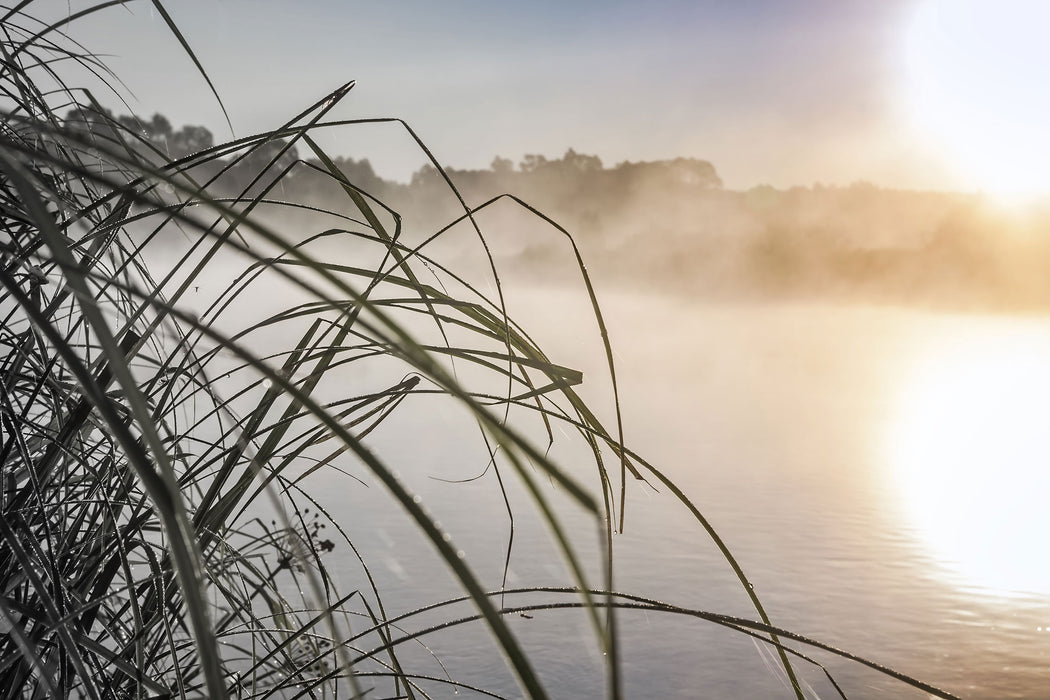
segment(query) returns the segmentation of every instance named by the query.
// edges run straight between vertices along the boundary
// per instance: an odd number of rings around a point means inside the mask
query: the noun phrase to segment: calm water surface
[[[801,305],[707,305],[669,297],[604,295],[603,301],[616,354],[628,443],[676,481],[719,530],[747,572],[774,623],[895,668],[968,698],[1050,698],[1050,558],[1046,557],[1050,407],[1050,318],[942,314],[885,308]],[[484,473],[487,459],[471,420],[425,398],[406,408],[373,436],[373,444],[425,500],[491,589],[500,586],[510,526],[493,470],[471,483],[445,483]],[[741,635],[698,620],[624,611],[620,618],[628,697],[788,697],[772,654]],[[636,482],[629,484],[626,532],[616,538],[616,588],[692,608],[756,618],[734,575],[704,533],[670,495]],[[392,614],[458,594],[439,563],[375,483],[357,470],[369,487],[335,475],[314,478],[315,491],[356,536]],[[585,394],[612,425],[599,333],[581,295],[536,291],[510,295],[509,307],[557,362],[585,370]],[[561,610],[511,620],[557,697],[598,697],[603,687],[601,658],[582,612]],[[516,685],[480,625],[430,636],[410,653],[435,675],[447,673],[517,697]],[[510,468],[503,466],[515,519],[508,586],[572,585]],[[883,675],[815,651],[850,697],[924,698]],[[552,455],[597,493],[597,476],[578,448],[555,448]],[[594,525],[570,508],[567,522],[579,547],[595,551]],[[838,697],[819,669],[799,662],[811,697]],[[348,554],[336,568],[347,581],[360,576]]]

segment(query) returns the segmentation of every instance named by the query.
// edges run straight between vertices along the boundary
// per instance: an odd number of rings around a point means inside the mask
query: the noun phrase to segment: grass
[[[348,181],[311,135],[319,129],[353,128],[354,123],[325,120],[353,84],[341,86],[272,131],[223,143],[174,160],[125,121],[110,118],[89,93],[66,82],[76,68],[118,83],[97,58],[62,32],[75,30],[76,16],[53,27],[34,22],[30,1],[4,15],[0,155],[0,319],[0,426],[3,431],[0,536],[0,692],[6,697],[433,697],[452,685],[485,694],[484,679],[439,678],[409,663],[408,644],[457,625],[485,625],[526,697],[552,696],[507,619],[537,609],[582,609],[604,656],[607,694],[621,698],[619,610],[643,610],[692,617],[754,636],[774,648],[797,697],[804,697],[793,665],[814,662],[787,643],[816,647],[870,664],[774,626],[738,563],[703,515],[669,479],[624,444],[618,410],[611,430],[576,392],[583,375],[555,363],[508,317],[498,270],[491,264],[492,298],[427,253],[456,224],[466,224],[488,252],[474,213],[461,199],[463,217],[410,246],[398,216]],[[505,585],[513,551],[514,509],[503,489],[510,530],[501,588],[493,591],[392,465],[368,443],[409,401],[439,399],[470,416],[501,490],[509,479],[528,495],[563,557],[573,587],[512,590]],[[613,535],[623,524],[630,480],[645,480],[672,492],[719,547],[753,604],[759,620],[735,618],[613,592]],[[357,575],[347,588],[333,572],[330,550],[358,553],[357,542],[371,534],[352,531],[309,493],[310,477],[322,470],[364,470],[449,569],[463,596],[393,616],[366,558],[357,553]],[[341,187],[346,207],[316,213],[335,223],[320,230],[276,231],[265,212],[304,208],[279,199],[281,180],[296,169],[310,168]],[[547,456],[559,426],[575,435],[591,455],[591,485]],[[567,237],[588,293],[615,387],[613,355],[594,289],[570,234],[524,202],[507,196]],[[604,546],[596,554],[580,551],[564,512],[565,500],[587,515]],[[214,93],[205,68],[160,2],[153,3]],[[474,610],[407,631],[423,613],[443,614],[465,600]],[[253,300],[276,289],[288,303],[259,314]],[[421,140],[405,125],[456,197],[459,193]],[[942,697],[952,696],[897,674],[903,682]],[[247,174],[238,190],[227,191],[230,173]],[[353,253],[331,261],[331,244]],[[113,3],[98,3],[79,14],[104,11]],[[514,603],[525,592],[545,602]],[[91,124],[66,117],[95,114]],[[236,264],[240,273],[216,276]]]

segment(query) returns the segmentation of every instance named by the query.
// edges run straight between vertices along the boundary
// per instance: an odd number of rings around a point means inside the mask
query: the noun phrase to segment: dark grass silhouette
[[[752,635],[774,648],[798,698],[803,696],[790,659],[806,659],[793,645],[828,647],[773,626],[736,561],[698,510],[667,478],[624,445],[618,425],[608,430],[574,390],[582,375],[552,362],[507,315],[496,268],[489,270],[496,290],[491,299],[428,255],[428,244],[405,245],[400,217],[353,185],[311,136],[318,129],[354,127],[324,120],[353,85],[343,85],[273,130],[173,157],[129,121],[109,118],[90,93],[66,82],[76,68],[116,82],[99,59],[68,37],[78,17],[113,5],[102,2],[51,27],[36,22],[29,1],[3,13],[0,156],[0,426],[3,435],[0,492],[0,692],[6,697],[158,698],[163,697],[431,697],[449,687],[476,688],[484,679],[434,678],[401,662],[404,646],[450,625],[485,624],[528,698],[558,694],[545,686],[504,618],[537,609],[583,608],[606,660],[607,693],[619,698],[618,640],[631,630],[617,624],[616,609],[643,609],[693,617]],[[521,482],[561,548],[574,588],[489,591],[427,509],[365,440],[407,401],[436,394],[473,415],[492,467]],[[299,482],[316,469],[336,469],[344,458],[367,470],[446,564],[476,612],[412,630],[415,616],[452,607],[452,600],[392,618],[363,557],[353,586],[342,589],[325,563],[331,549],[355,552],[355,536],[321,508]],[[674,493],[723,551],[761,619],[752,622],[611,592],[613,528],[623,527],[627,479],[644,479]],[[305,206],[278,198],[282,179],[295,168],[310,168],[342,188],[346,209],[322,212],[340,225],[291,237],[269,228],[260,213]],[[589,447],[596,489],[559,467],[509,417],[512,406],[529,408],[551,441],[558,422]],[[590,581],[545,480],[587,512],[601,536],[600,580]],[[387,370],[386,384],[332,398],[327,385],[379,364]],[[240,313],[262,284],[285,290],[286,307],[255,318]],[[317,250],[333,239],[353,242],[353,259],[332,262]],[[234,195],[215,185],[231,167],[255,171]],[[598,304],[578,252],[569,237],[604,340],[611,374],[612,356]],[[188,42],[158,0],[153,5],[214,90]],[[214,290],[214,271],[234,263],[242,269]],[[941,697],[952,696],[885,669],[879,669]],[[485,238],[464,204],[463,216],[485,248]],[[543,596],[547,603],[514,604],[520,593]],[[453,183],[430,157],[453,194]]]

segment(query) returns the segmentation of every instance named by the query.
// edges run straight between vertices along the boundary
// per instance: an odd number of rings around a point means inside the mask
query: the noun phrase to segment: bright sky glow
[[[1046,89],[1046,70],[1050,62],[1050,44],[1045,37],[1050,21],[1050,3],[1027,0],[925,0],[918,4],[905,32],[906,99],[917,123],[960,171],[961,179],[993,194],[1010,198],[1050,195],[1050,94]]]

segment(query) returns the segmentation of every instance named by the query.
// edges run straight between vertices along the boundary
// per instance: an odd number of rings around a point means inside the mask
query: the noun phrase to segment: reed
[[[338,87],[275,129],[173,157],[127,119],[114,118],[67,78],[76,68],[118,83],[98,58],[69,38],[78,17],[113,6],[100,2],[54,26],[36,22],[29,1],[3,14],[0,155],[0,345],[0,424],[3,434],[0,492],[0,692],[5,697],[433,697],[455,687],[497,697],[476,679],[438,678],[406,661],[405,646],[449,626],[484,624],[527,697],[552,696],[507,620],[533,609],[580,608],[605,656],[608,696],[621,697],[618,641],[631,630],[618,625],[615,610],[640,609],[689,616],[754,636],[775,650],[797,697],[804,697],[793,664],[807,658],[791,645],[823,645],[774,627],[729,549],[683,492],[622,442],[618,405],[611,430],[576,392],[583,375],[553,362],[507,314],[499,273],[489,256],[490,296],[428,253],[454,224],[467,225],[484,251],[488,248],[475,214],[461,199],[463,218],[410,245],[399,216],[350,182],[313,138],[317,130],[355,127],[327,117],[353,85]],[[410,402],[436,399],[470,416],[502,490],[511,478],[528,495],[563,557],[573,588],[493,591],[387,459],[368,441]],[[613,593],[612,535],[624,522],[627,482],[642,479],[671,491],[718,544],[761,619],[748,621]],[[428,541],[464,593],[462,599],[438,600],[424,610],[393,615],[366,558],[358,554],[350,586],[334,574],[329,551],[353,552],[370,533],[354,531],[310,494],[310,478],[320,470],[358,470],[386,489],[391,505]],[[280,198],[282,181],[305,168],[339,187],[344,204],[324,210]],[[575,435],[591,456],[588,483],[547,456],[558,426]],[[587,517],[604,546],[581,552],[563,512],[564,497]],[[613,356],[593,286],[569,233],[547,219],[575,254],[615,382]],[[276,230],[273,211],[306,212],[329,223],[319,229]],[[190,43],[157,0],[153,4],[215,92]],[[467,601],[473,613],[449,612],[444,622],[408,629],[423,613],[441,613]],[[283,304],[260,313],[254,300],[277,289]],[[404,126],[458,198],[454,184],[408,125]],[[504,490],[511,532],[503,565],[504,585],[511,559],[514,514]],[[951,696],[897,674],[901,681],[944,698]],[[547,602],[516,604],[522,592]],[[332,261],[332,245],[348,253]]]

